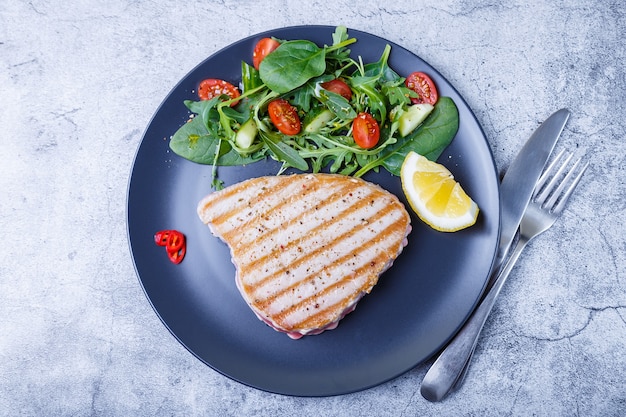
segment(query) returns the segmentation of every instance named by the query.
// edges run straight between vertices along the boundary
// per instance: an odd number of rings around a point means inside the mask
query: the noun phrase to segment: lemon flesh
[[[454,232],[468,227],[475,224],[479,211],[477,204],[471,199],[454,178],[450,171],[442,165],[414,152],[410,152],[406,157],[401,168],[401,179],[403,190],[409,203],[421,220],[437,231]]]

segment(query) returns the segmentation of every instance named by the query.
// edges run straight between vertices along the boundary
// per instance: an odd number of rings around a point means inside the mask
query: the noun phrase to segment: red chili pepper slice
[[[170,261],[176,264],[179,264],[183,259],[186,253],[186,247],[182,246],[179,250],[175,251],[167,251],[168,257]]]
[[[166,241],[166,248],[168,252],[177,252],[183,247],[185,239],[182,233],[177,231],[173,230],[168,234]]]
[[[186,253],[185,236],[184,234],[176,230],[161,230],[154,234],[154,240],[157,245],[165,247],[167,255],[171,262],[178,264],[182,261]]]
[[[159,246],[164,246],[167,244],[167,240],[169,236],[171,231],[169,230],[162,230],[158,232],[154,235],[154,239],[155,243]]]

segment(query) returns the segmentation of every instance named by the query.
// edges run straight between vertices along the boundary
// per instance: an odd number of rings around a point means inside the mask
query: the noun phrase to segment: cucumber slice
[[[329,109],[324,109],[309,122],[307,124],[303,130],[307,133],[314,133],[319,131],[323,127],[330,121],[334,118],[333,114]]]
[[[435,107],[433,105],[425,103],[417,104],[409,106],[407,110],[400,115],[398,129],[402,137],[406,136],[419,126],[432,111]]]
[[[257,134],[258,130],[257,126],[253,119],[251,118],[244,123],[236,134],[235,137],[235,142],[239,148],[244,149],[248,149],[252,144]]]

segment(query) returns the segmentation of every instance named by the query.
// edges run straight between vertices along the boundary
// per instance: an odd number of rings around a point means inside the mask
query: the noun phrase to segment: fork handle
[[[521,236],[514,250],[491,288],[477,308],[460,330],[442,352],[426,374],[422,382],[420,392],[425,399],[434,402],[442,400],[450,391],[468,366],[482,329],[506,280],[517,261],[528,240]]]

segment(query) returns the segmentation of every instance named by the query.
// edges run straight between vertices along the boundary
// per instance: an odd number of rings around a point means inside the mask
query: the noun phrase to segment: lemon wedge
[[[452,232],[460,230],[475,224],[479,211],[477,204],[469,197],[447,168],[440,164],[429,160],[423,156],[411,151],[406,157],[401,168],[401,181],[403,190],[409,203],[420,219],[436,230],[447,232]]]

